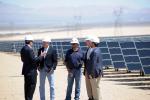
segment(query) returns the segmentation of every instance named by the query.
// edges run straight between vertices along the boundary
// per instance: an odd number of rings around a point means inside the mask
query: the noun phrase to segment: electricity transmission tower
[[[76,16],[74,16],[75,24],[75,32],[78,33],[78,31],[81,36],[81,24],[82,16],[80,15]]]
[[[123,8],[121,7],[117,8],[119,9],[114,9],[114,12],[113,12],[115,16],[114,29],[114,34],[115,36],[123,34],[122,33],[122,28],[121,30],[122,26],[122,21],[121,16],[123,13]]]

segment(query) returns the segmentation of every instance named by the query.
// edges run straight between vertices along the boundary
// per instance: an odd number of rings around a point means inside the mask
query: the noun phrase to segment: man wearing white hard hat
[[[71,43],[71,47],[72,45],[71,49],[68,50],[65,57],[65,64],[67,68],[68,72],[68,83],[66,96],[65,100],[71,100],[72,89],[74,81],[75,79],[75,95],[74,99],[77,100],[81,99],[80,98],[80,93],[81,79],[81,75],[82,73],[81,68],[83,64],[84,54],[80,48],[79,47],[79,42],[77,38],[73,38],[70,43]]]
[[[33,37],[31,35],[27,35],[26,37],[25,35],[25,46],[22,47],[24,48],[22,48],[20,53],[21,55],[21,59],[23,63],[23,66],[22,73],[24,76],[24,80],[25,84],[24,82],[25,96],[25,100],[32,100],[36,85],[37,81],[37,62],[42,61],[43,58],[44,60],[44,57],[45,53],[40,53],[42,54],[38,57],[35,57],[35,56],[34,52],[32,48],[33,42]]]
[[[89,100],[103,100],[101,99],[100,86],[100,80],[103,73],[102,68],[102,58],[100,49],[98,48],[99,38],[92,36],[87,38],[86,39],[86,44],[88,47],[88,49],[85,55],[85,62],[84,60],[85,66],[84,73],[86,82],[87,94],[88,94]]]
[[[49,82],[50,90],[50,100],[54,100],[55,99],[55,95],[54,80],[54,70],[56,69],[57,63],[57,54],[56,50],[52,48],[51,43],[51,39],[47,38],[44,38],[42,41],[43,44],[42,49],[41,47],[38,51],[38,56],[43,52],[47,53],[46,54],[46,55],[42,61],[40,62],[39,63],[39,69],[38,67],[40,74],[40,84],[39,88],[40,94],[40,100],[45,100],[45,84],[46,76]]]

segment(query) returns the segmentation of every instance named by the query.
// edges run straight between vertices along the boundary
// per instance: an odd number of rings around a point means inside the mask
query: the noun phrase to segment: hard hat
[[[25,38],[25,40],[28,40],[33,41],[34,40],[32,36],[30,35],[26,35]]]
[[[92,37],[93,36],[86,36],[85,41],[89,41],[87,40],[91,41]]]
[[[77,38],[72,38],[71,43],[70,41],[71,44],[75,43],[79,44],[79,42]]]
[[[49,38],[45,38],[41,41],[46,42],[51,42],[51,39]]]
[[[92,37],[91,40],[91,42],[98,43],[100,42],[99,38],[97,37]]]

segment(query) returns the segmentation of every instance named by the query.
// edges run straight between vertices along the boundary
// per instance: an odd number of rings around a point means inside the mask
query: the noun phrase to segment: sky
[[[86,6],[90,5],[105,6],[122,6],[137,8],[150,8],[150,0],[0,0],[0,1],[13,4],[27,8],[32,8],[36,9],[43,8],[47,6],[52,7],[61,7],[59,6],[66,7],[70,6],[73,7]]]
[[[116,8],[116,12],[119,8],[123,8],[122,19],[125,22],[140,22],[138,21],[150,22],[150,0],[0,0],[0,29],[1,29],[6,26],[7,27],[16,27],[25,25],[28,26],[31,24],[34,26],[39,25],[39,26],[51,24],[52,25],[63,25],[74,24],[79,23],[79,19],[82,23],[98,23],[109,22],[113,23],[115,19],[116,16],[113,14]],[[78,17],[81,16],[81,18]]]

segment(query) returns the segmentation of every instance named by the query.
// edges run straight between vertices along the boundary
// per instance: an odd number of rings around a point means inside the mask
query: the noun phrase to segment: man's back
[[[26,75],[36,70],[36,64],[34,60],[35,59],[35,55],[33,49],[26,45],[21,49],[20,55],[21,53],[21,59],[23,63],[23,67],[22,72],[23,75]]]

